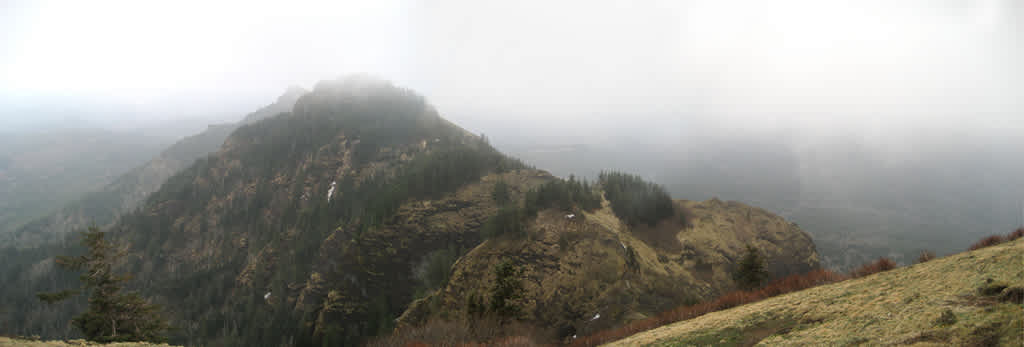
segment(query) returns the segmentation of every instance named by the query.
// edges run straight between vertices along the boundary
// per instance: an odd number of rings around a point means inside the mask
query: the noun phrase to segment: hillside
[[[445,301],[444,309],[460,313],[465,302],[456,296],[483,290],[494,263],[511,256],[529,271],[525,321],[587,331],[638,318],[682,303],[702,300],[732,289],[732,264],[749,243],[767,255],[771,272],[779,276],[818,268],[818,257],[810,238],[795,225],[765,211],[737,203],[712,200],[703,202],[673,201],[662,190],[651,210],[643,199],[629,200],[652,192],[653,184],[634,181],[643,191],[603,188],[609,199],[568,223],[564,215],[575,208],[546,206],[521,221],[528,238],[511,238],[491,232],[521,223],[504,218],[510,205],[520,206],[537,199],[540,190],[572,184],[501,154],[485,140],[445,120],[419,94],[367,76],[322,82],[295,102],[291,110],[245,124],[234,130],[217,150],[168,178],[132,212],[123,215],[107,228],[114,238],[130,246],[122,269],[135,275],[136,289],[163,306],[174,327],[171,342],[190,345],[353,345],[392,331],[396,323],[411,324],[438,313],[422,303]],[[25,285],[10,289],[18,295],[7,298],[22,314],[0,318],[18,334],[69,334],[61,328],[76,304],[42,308],[31,294],[67,286],[72,277],[46,282],[51,260],[25,261],[30,256],[74,252],[74,248],[22,250],[10,257],[13,265],[32,270],[7,277]],[[585,316],[599,313],[606,318],[587,323]],[[558,282],[555,292],[539,281]],[[601,194],[596,187],[583,189],[588,194]],[[661,211],[656,220],[649,211]]]
[[[65,128],[25,133],[0,134],[0,241],[4,241],[8,233],[36,219],[51,213],[85,193],[99,189],[115,180],[119,175],[143,163],[167,144],[163,139],[154,139],[135,134],[87,128],[84,124],[63,124]]]
[[[139,206],[149,194],[155,191],[172,175],[191,165],[195,160],[217,151],[229,134],[242,125],[251,123],[267,117],[290,111],[295,102],[305,91],[292,86],[273,103],[247,115],[237,123],[211,125],[201,133],[179,140],[142,165],[128,171],[131,166],[118,170],[119,166],[110,165],[101,161],[91,165],[107,165],[105,169],[115,173],[126,172],[113,179],[75,191],[85,195],[71,201],[54,212],[15,229],[11,229],[9,234],[0,234],[0,240],[4,240],[6,245],[15,245],[19,247],[28,247],[58,240],[74,229],[87,227],[91,224],[106,226],[113,222],[118,216]],[[79,179],[48,179],[45,184],[52,185],[54,181],[66,181],[77,182]],[[112,151],[87,148],[89,153],[105,153]],[[119,144],[124,148],[136,148],[131,144]],[[83,155],[78,157],[91,159],[92,155]],[[124,156],[115,151],[115,156]],[[78,153],[73,150],[66,153]],[[132,162],[132,167],[139,162]],[[0,232],[4,229],[0,224]]]
[[[140,289],[166,307],[173,324],[182,327],[172,338],[180,343],[211,345],[267,345],[290,341],[299,344],[354,344],[364,337],[388,330],[391,321],[414,295],[415,286],[396,286],[414,279],[413,268],[434,251],[469,249],[481,240],[477,229],[496,211],[488,188],[498,176],[515,191],[527,191],[535,180],[551,179],[501,155],[484,141],[441,118],[421,97],[383,81],[363,78],[321,82],[297,101],[291,111],[242,126],[230,135],[219,150],[168,179],[135,213],[127,214],[112,229],[116,238],[131,244],[132,262],[125,267],[139,277]]]
[[[1005,286],[1024,288],[1024,240],[1018,240],[995,246],[950,256],[861,278],[813,288],[718,312],[644,332],[610,344],[616,346],[755,345],[909,345],[922,346],[969,345],[986,346],[990,345],[1019,346],[1024,342],[1024,313],[1020,303],[999,301],[999,290],[983,290]]]
[[[715,200],[700,202],[676,200],[675,209],[688,211],[689,226],[681,224],[678,219],[670,218],[652,227],[626,225],[612,210],[605,199],[601,208],[571,219],[557,209],[542,210],[528,227],[526,237],[488,240],[464,256],[455,264],[449,283],[443,289],[413,305],[399,321],[405,324],[420,324],[432,317],[457,317],[466,315],[467,297],[486,294],[495,279],[491,271],[499,262],[510,261],[523,268],[524,289],[521,318],[540,326],[555,327],[564,335],[585,334],[651,315],[682,304],[707,300],[735,288],[731,275],[747,244],[753,246],[766,256],[770,272],[776,277],[805,272],[818,267],[817,253],[809,236],[794,225],[763,210],[738,203]]]
[[[113,343],[105,344],[93,343],[82,340],[58,341],[47,341],[33,340],[15,339],[4,337],[0,337],[0,347],[83,347],[87,346],[106,347],[172,347],[167,344],[137,343]]]

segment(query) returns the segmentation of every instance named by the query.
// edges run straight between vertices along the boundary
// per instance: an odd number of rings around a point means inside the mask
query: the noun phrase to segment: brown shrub
[[[736,291],[725,294],[712,301],[691,305],[682,306],[659,314],[649,318],[632,322],[617,328],[602,331],[574,340],[570,346],[594,346],[620,339],[644,331],[668,324],[698,317],[705,314],[762,300],[770,297],[801,290],[824,284],[838,282],[846,279],[846,277],[830,271],[818,269],[801,275],[793,275],[774,281],[759,289],[747,291]]]
[[[895,262],[886,257],[882,257],[871,263],[865,264],[851,272],[850,275],[853,278],[857,278],[867,276],[875,273],[887,271],[897,267]]]
[[[934,253],[928,250],[922,250],[919,255],[917,259],[917,263],[923,263],[931,260],[935,258],[936,257]]]
[[[987,237],[983,238],[969,247],[967,251],[971,251],[983,248],[989,247],[1000,244],[1006,241],[1004,237],[1000,235],[992,235]]]
[[[491,317],[481,317],[470,320],[458,320],[452,321],[437,319],[432,319],[419,326],[397,328],[391,335],[377,338],[368,342],[366,346],[495,346],[517,347],[540,346],[542,341],[550,340],[551,336],[549,330],[519,322],[504,322],[497,318]]]
[[[1011,233],[1007,236],[1006,241],[1011,241],[1024,237],[1024,227],[1022,227],[1015,230],[1015,231]]]

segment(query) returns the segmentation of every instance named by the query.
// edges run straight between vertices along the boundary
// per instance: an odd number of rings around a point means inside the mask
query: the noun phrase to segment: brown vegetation
[[[896,263],[887,257],[882,257],[871,263],[865,264],[855,270],[851,271],[850,276],[853,278],[857,278],[867,276],[876,273],[890,270],[897,267]]]
[[[433,319],[420,326],[410,327],[402,327],[395,330],[393,334],[370,341],[367,346],[371,347],[378,346],[490,346],[519,347],[538,346],[543,345],[538,341],[550,341],[553,334],[548,330],[521,322],[504,323],[498,317],[478,317],[470,320],[462,320],[450,321],[439,319]]]
[[[1021,227],[1010,233],[1005,236],[999,235],[993,235],[985,237],[973,244],[968,248],[968,251],[971,251],[996,245],[1006,242],[1015,240],[1024,237],[1024,227]]]
[[[1006,241],[1004,237],[1000,235],[992,235],[987,237],[986,237],[971,245],[968,249],[968,251],[971,251],[992,246],[1000,244]]]
[[[573,341],[571,346],[593,346],[612,341],[644,331],[675,322],[690,319],[706,314],[762,300],[770,297],[801,290],[824,284],[832,283],[844,280],[845,276],[826,270],[819,269],[800,275],[793,275],[774,281],[759,289],[746,291],[735,291],[722,296],[713,301],[680,307],[646,319],[636,321],[614,329],[602,331]]]
[[[1011,241],[1024,237],[1024,227],[1020,227],[1013,232],[1008,235],[1007,237],[1007,241]]]
[[[919,255],[917,259],[917,263],[923,263],[931,260],[935,258],[935,254],[931,251],[927,250],[922,250]]]

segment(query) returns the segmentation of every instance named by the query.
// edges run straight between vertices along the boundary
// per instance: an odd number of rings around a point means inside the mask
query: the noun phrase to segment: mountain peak
[[[284,93],[277,98],[276,103],[284,103],[293,104],[300,97],[305,94],[309,92],[309,91],[297,85],[293,85],[288,87]]]

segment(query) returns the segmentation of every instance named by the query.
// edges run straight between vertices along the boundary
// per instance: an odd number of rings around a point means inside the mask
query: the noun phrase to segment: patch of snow
[[[271,295],[271,292],[267,292],[264,296],[264,299],[267,300],[268,300]]]
[[[628,249],[626,245],[621,241],[620,240],[620,244],[624,250],[624,251],[628,251]]]
[[[327,197],[328,202],[330,202],[332,195],[333,197],[333,192],[335,191],[336,187],[336,181],[332,181],[328,192]]]
[[[594,317],[589,320],[592,321],[596,320],[600,318],[600,313],[596,313]]]
[[[573,219],[575,218],[575,214],[568,214],[564,217],[568,219]]]

